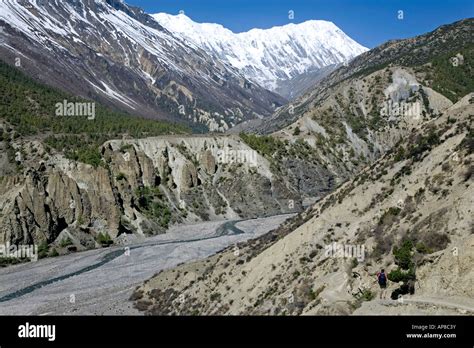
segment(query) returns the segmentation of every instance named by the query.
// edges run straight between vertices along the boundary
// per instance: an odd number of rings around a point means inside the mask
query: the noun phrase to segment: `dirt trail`
[[[393,300],[379,299],[363,303],[361,307],[354,312],[355,315],[380,315],[381,312],[387,314],[415,315],[422,314],[455,314],[474,315],[474,299],[465,297],[446,298],[434,297],[406,296],[401,298],[398,300]],[[413,308],[406,308],[411,306]]]

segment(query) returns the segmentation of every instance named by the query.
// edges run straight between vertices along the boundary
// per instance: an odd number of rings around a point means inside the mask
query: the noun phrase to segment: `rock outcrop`
[[[230,218],[245,218],[299,211],[301,202],[294,188],[282,177],[273,173],[269,162],[249,147],[238,136],[165,136],[155,138],[114,140],[106,142],[101,148],[102,165],[95,167],[67,159],[60,153],[47,157],[41,143],[35,142],[35,151],[26,151],[22,161],[24,173],[13,176],[5,176],[0,186],[0,242],[23,243],[60,242],[64,234],[73,239],[79,249],[94,247],[96,237],[101,233],[109,234],[113,238],[125,233],[129,234],[148,235],[165,232],[169,225],[180,222]],[[34,147],[32,142],[21,140],[15,146],[27,149]],[[253,154],[246,157],[225,157],[222,153]],[[288,200],[297,201],[289,205]]]

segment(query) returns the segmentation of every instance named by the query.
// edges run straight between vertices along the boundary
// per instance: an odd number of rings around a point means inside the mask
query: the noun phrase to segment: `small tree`
[[[407,239],[403,241],[400,247],[394,247],[393,253],[395,257],[395,261],[400,268],[406,270],[407,270],[413,267],[414,265],[412,258],[412,250],[414,246],[412,241]]]
[[[391,297],[394,298],[398,298],[399,295],[403,295],[411,291],[410,283],[413,284],[416,279],[415,264],[413,260],[412,251],[414,249],[414,245],[412,241],[408,239],[406,239],[401,243],[400,247],[394,247],[393,253],[395,257],[395,261],[399,267],[395,270],[392,270],[387,276],[390,281],[398,283],[403,282],[401,287],[393,291]],[[412,288],[414,292],[414,287],[412,287]]]

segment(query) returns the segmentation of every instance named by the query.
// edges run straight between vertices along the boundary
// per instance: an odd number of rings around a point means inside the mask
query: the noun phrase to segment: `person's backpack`
[[[378,281],[380,285],[386,285],[386,279],[387,281],[385,273],[380,273],[378,277]]]

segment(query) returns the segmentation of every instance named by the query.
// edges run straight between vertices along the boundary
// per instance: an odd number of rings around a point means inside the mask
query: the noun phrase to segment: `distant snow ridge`
[[[331,22],[319,20],[312,20],[297,24],[292,23],[287,25],[268,29],[253,29],[247,32],[236,34],[219,24],[205,23],[196,23],[184,14],[174,15],[163,13],[151,15],[165,28],[204,49],[224,61],[239,69],[248,78],[253,80],[268,89],[275,90],[278,86],[278,82],[288,80],[324,67],[345,62],[368,50],[349,37],[335,25]]]

